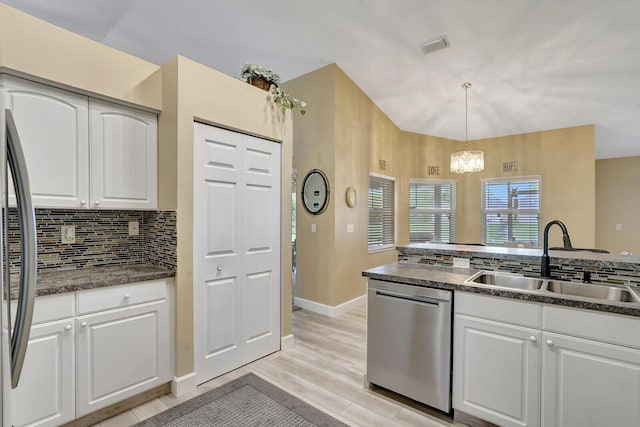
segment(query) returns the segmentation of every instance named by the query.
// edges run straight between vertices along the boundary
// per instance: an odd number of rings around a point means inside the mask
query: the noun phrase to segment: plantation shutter
[[[456,181],[411,180],[409,187],[409,232],[410,242],[424,242],[428,241],[446,243],[455,243],[456,227]]]
[[[394,216],[395,203],[394,196],[394,188],[395,182],[393,178],[369,175],[369,213],[368,236],[368,245],[369,251],[373,251],[393,247],[395,234],[394,225],[395,221]]]
[[[508,179],[482,180],[482,207],[483,243],[494,245],[503,245],[507,242],[530,243],[534,246],[539,246],[540,224],[540,203],[541,177],[522,177]]]

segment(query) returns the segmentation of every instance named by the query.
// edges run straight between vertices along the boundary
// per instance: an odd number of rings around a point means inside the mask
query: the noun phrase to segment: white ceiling
[[[7,4],[55,24],[160,65],[179,53],[228,74],[238,75],[243,62],[258,63],[275,69],[285,81],[335,61],[402,130],[464,140],[464,92],[460,83],[470,81],[473,85],[469,92],[469,139],[474,139],[596,123],[596,158],[640,155],[640,0],[268,0],[3,0]],[[446,33],[451,47],[425,56],[417,43]]]

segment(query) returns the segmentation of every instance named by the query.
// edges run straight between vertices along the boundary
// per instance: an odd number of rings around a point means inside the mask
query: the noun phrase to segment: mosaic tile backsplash
[[[54,269],[61,270],[102,266],[134,264],[146,262],[176,271],[176,213],[172,211],[81,210],[36,209],[36,220],[38,244],[38,270]],[[12,273],[18,272],[20,267],[19,225],[16,209],[9,209],[9,234],[10,268]],[[61,229],[62,225],[74,225],[76,240],[75,244],[61,244]],[[128,221],[139,221],[139,236],[128,236]]]
[[[494,256],[484,253],[475,253],[471,256],[467,254],[461,256],[446,251],[430,250],[417,251],[413,250],[408,251],[398,247],[398,262],[404,262],[445,267],[453,267],[453,257],[464,257],[470,259],[470,268],[474,270],[483,270],[511,272],[533,277],[540,277],[540,259],[526,256]],[[592,282],[607,283],[625,285],[640,286],[640,266],[629,263],[603,262],[594,260],[552,258],[551,275],[555,279],[579,282],[583,280],[585,270],[590,273]]]

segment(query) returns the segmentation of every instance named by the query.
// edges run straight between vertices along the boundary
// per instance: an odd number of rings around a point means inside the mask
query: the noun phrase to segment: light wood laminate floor
[[[178,398],[168,395],[154,400],[100,423],[100,427],[118,427],[129,426],[247,373],[252,372],[284,390],[346,423],[355,426],[461,426],[440,414],[414,402],[384,390],[370,390],[364,387],[366,328],[366,308],[362,306],[336,318],[330,318],[304,310],[293,312],[294,347],[275,353],[201,385],[193,393]]]

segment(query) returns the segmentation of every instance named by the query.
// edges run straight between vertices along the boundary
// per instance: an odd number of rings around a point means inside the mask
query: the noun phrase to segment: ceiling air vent
[[[447,39],[446,35],[442,35],[432,39],[419,43],[419,45],[424,54],[432,53],[433,52],[450,46],[449,40]]]

